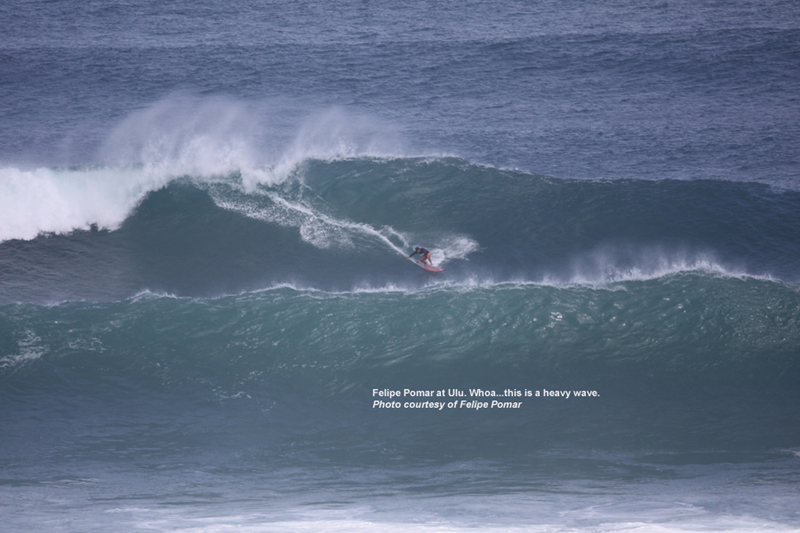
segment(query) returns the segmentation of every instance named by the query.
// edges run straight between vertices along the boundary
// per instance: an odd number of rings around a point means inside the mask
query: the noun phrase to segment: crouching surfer
[[[415,251],[407,258],[411,259],[414,255],[420,254],[420,262],[423,264],[428,264],[433,267],[433,264],[431,258],[431,253],[427,250],[425,248],[415,247]]]

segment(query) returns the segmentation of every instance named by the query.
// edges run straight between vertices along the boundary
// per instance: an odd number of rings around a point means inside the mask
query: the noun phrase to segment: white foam
[[[1,168],[0,173],[0,241],[12,239],[31,239],[42,233],[63,233],[78,229],[87,229],[93,225],[106,229],[116,229],[147,192],[163,186],[165,179],[141,170],[104,168],[76,170],[56,170],[43,168],[27,171],[16,168]]]
[[[479,246],[477,242],[465,236],[447,236],[439,239],[436,246],[432,247],[431,251],[432,259],[436,265],[441,265],[453,259],[458,259],[465,260],[472,253],[478,250]]]
[[[0,358],[0,369],[12,367],[39,359],[48,351],[48,346],[41,344],[42,339],[35,334],[32,330],[26,330],[23,338],[18,341],[18,348],[19,350],[17,354],[11,354]]]
[[[558,513],[550,503],[531,501],[525,496],[518,498],[531,504],[530,516],[509,520],[501,515],[521,505],[489,496],[473,503],[475,507],[462,518],[451,519],[426,512],[415,505],[418,516],[397,518],[382,516],[363,508],[297,512],[291,517],[277,518],[245,513],[230,516],[172,517],[160,512],[157,519],[145,519],[138,523],[139,527],[157,531],[179,531],[189,533],[212,533],[232,531],[255,532],[358,532],[367,533],[388,531],[408,533],[459,533],[479,530],[495,533],[518,533],[522,532],[543,533],[582,533],[586,532],[605,533],[687,533],[717,531],[727,531],[740,533],[771,532],[798,532],[797,528],[790,524],[750,516],[715,515],[699,507],[677,503],[671,505],[655,504],[648,507],[646,503],[634,512],[614,512],[590,507]]]

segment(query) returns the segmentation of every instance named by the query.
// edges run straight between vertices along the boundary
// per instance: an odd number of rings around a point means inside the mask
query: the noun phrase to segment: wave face
[[[650,279],[693,270],[726,276],[753,276],[795,283],[800,272],[800,194],[762,185],[713,181],[599,181],[559,180],[470,164],[457,158],[349,158],[328,160],[308,159],[281,178],[248,184],[240,171],[224,176],[152,177],[130,183],[129,175],[145,176],[143,168],[42,171],[13,200],[22,206],[35,201],[41,188],[71,207],[69,213],[52,209],[48,219],[26,209],[5,211],[7,236],[18,237],[0,244],[4,273],[0,288],[5,303],[121,299],[146,291],[192,297],[214,296],[285,285],[331,291],[394,287],[410,289],[438,283],[465,285],[523,282],[552,285],[609,283]],[[440,276],[427,276],[401,259],[419,245],[427,247],[446,272]],[[46,225],[46,235],[24,241],[43,227],[27,224],[30,218]],[[99,191],[91,184],[99,176],[112,176]],[[65,193],[61,183],[79,184]]]

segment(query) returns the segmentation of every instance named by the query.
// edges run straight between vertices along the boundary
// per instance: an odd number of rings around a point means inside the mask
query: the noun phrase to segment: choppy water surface
[[[281,2],[227,5],[212,1],[174,4],[15,2],[0,8],[0,424],[0,517],[8,531],[462,531],[796,531],[797,507],[800,447],[800,191],[798,179],[800,18],[793,3],[615,3],[542,2],[313,5]],[[428,274],[404,257],[424,245],[445,272]]]

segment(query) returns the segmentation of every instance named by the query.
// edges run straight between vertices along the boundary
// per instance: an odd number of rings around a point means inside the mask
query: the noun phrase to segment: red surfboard
[[[438,267],[425,264],[419,261],[416,261],[417,264],[427,271],[432,272],[441,272],[445,269]]]

